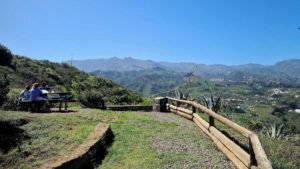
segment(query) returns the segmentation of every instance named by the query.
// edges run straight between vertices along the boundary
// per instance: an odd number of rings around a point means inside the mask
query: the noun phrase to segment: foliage
[[[104,107],[104,105],[103,94],[94,90],[90,91],[85,91],[80,94],[82,95],[79,95],[78,99],[79,103],[85,107],[96,108],[100,108]]]
[[[13,56],[11,52],[8,48],[1,44],[0,45],[0,66],[7,66],[11,67],[12,66],[11,64]]]
[[[4,72],[4,73],[0,75],[0,106],[2,106],[7,100],[7,95],[9,91],[10,90],[9,85],[10,84],[7,76],[8,76],[6,72]]]
[[[268,136],[273,139],[280,139],[284,137],[283,132],[284,125],[283,123],[279,125],[278,125],[275,123],[274,122],[271,126],[271,127],[267,132],[267,136]]]
[[[203,96],[198,97],[197,100],[198,102],[203,103],[201,104],[205,106],[209,109],[212,110],[217,113],[220,111],[223,105],[221,97],[218,97],[215,101],[215,98],[211,89],[210,85],[206,80],[206,84],[210,93],[210,97],[209,99]]]
[[[272,163],[273,168],[277,169],[295,169],[299,168],[300,164],[300,146],[295,145],[289,141],[285,140],[283,140],[273,139],[264,135],[259,135],[260,140],[269,159]]]
[[[153,105],[154,101],[153,103],[153,99],[149,98],[144,98],[142,104],[143,105]]]
[[[18,100],[21,89],[17,89],[13,88],[15,89],[11,89],[7,95],[7,101],[4,103],[3,108],[4,106],[4,110],[16,110],[18,106],[17,107],[18,103]]]
[[[134,92],[126,90],[115,83],[109,80],[98,77],[81,71],[65,63],[55,63],[45,60],[33,60],[26,57],[17,55],[13,55],[10,53],[12,56],[12,62],[14,66],[13,68],[6,65],[4,66],[0,66],[0,73],[7,72],[7,77],[1,77],[0,87],[4,88],[8,85],[7,81],[14,82],[9,84],[9,88],[22,88],[27,85],[30,85],[36,82],[46,82],[48,86],[55,88],[56,93],[60,91],[66,92],[70,92],[77,98],[83,98],[87,99],[86,95],[90,90],[94,95],[96,92],[97,98],[96,96],[92,96],[104,101],[110,104],[123,104],[125,103],[132,104],[141,102],[142,100],[141,96]],[[3,104],[7,90],[0,90],[1,97],[0,104]],[[102,99],[99,98],[99,93],[101,93]]]
[[[222,101],[221,97],[219,97],[215,100],[213,95],[211,95],[210,99],[206,98],[207,97],[202,96],[197,100],[209,109],[212,110],[217,113],[221,110],[222,106]],[[202,101],[203,99],[203,103]]]
[[[182,82],[183,77],[184,73],[177,73],[163,69],[159,68],[153,68],[153,69],[137,71],[126,71],[122,72],[114,71],[97,71],[93,73],[93,74],[104,77],[110,79],[124,87],[136,91],[144,96],[148,96],[155,95],[160,93],[164,93],[167,91],[172,90]]]

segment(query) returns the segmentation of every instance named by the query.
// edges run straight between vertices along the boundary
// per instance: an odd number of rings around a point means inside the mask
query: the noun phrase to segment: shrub
[[[153,105],[153,99],[149,98],[144,98],[142,104],[143,105]]]
[[[9,88],[9,81],[7,75],[6,71],[5,73],[4,71],[3,76],[0,76],[0,106],[2,106],[7,100],[7,95],[10,89]]]
[[[6,47],[0,44],[0,65],[5,66],[11,66],[11,64],[13,56],[10,50]]]
[[[91,90],[93,91],[85,91],[81,93],[78,97],[78,100],[81,105],[85,107],[95,108],[99,108],[104,107],[104,102],[102,93],[95,91]]]
[[[17,110],[18,104],[18,102],[19,94],[21,90],[19,89],[12,89],[12,91],[11,89],[7,95],[7,99],[5,103],[3,105],[4,110]]]

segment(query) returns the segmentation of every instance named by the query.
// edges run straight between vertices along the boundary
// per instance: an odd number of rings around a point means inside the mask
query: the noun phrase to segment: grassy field
[[[120,168],[132,168],[130,169],[139,168],[218,168],[233,168],[232,164],[226,159],[222,153],[216,150],[216,148],[206,135],[197,128],[194,123],[170,113],[166,114],[156,113],[139,113],[127,112],[120,115],[118,121],[112,122],[112,129],[115,135],[115,140],[112,146],[108,151],[108,154],[100,167],[105,169]]]
[[[87,136],[93,129],[97,122],[83,118],[79,115],[73,114],[74,115],[62,114],[31,114],[23,112],[0,112],[0,118],[1,122],[9,122],[17,124],[21,121],[24,123],[15,127],[21,132],[18,137],[22,137],[19,139],[11,139],[12,141],[16,141],[16,146],[12,146],[10,150],[4,150],[6,145],[1,145],[0,162],[0,168],[36,168],[48,160],[71,150],[84,141]],[[2,139],[6,138],[2,134]]]
[[[210,141],[208,137],[197,128],[194,123],[170,113],[166,114],[135,112],[121,112],[103,111],[92,109],[82,109],[77,112],[71,113],[33,114],[22,112],[0,112],[0,122],[9,121],[22,130],[23,139],[17,143],[17,145],[6,151],[1,149],[0,158],[0,168],[37,168],[47,161],[73,149],[85,140],[85,139],[98,122],[110,124],[115,137],[112,146],[108,149],[108,153],[102,163],[99,167],[104,168],[206,168],[233,168],[232,163],[228,161],[222,153],[218,151],[215,145]],[[27,122],[19,124],[20,119]]]

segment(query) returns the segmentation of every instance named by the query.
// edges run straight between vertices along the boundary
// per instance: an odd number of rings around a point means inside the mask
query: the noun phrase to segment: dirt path
[[[164,137],[166,138],[160,137],[152,137],[152,146],[159,152],[164,152],[171,151],[180,153],[181,152],[186,152],[192,154],[201,154],[201,158],[199,158],[197,162],[190,159],[188,159],[181,164],[182,168],[190,169],[191,168],[234,168],[233,162],[228,161],[224,154],[220,152],[207,135],[203,132],[191,121],[187,120],[172,113],[159,113],[155,112],[148,115],[153,117],[159,121],[164,122],[175,123],[177,128],[179,128],[185,132],[190,132],[193,134],[200,136],[200,140],[193,140],[187,144],[187,140],[180,138],[172,138]],[[178,164],[170,165],[170,168],[179,168],[175,166]]]

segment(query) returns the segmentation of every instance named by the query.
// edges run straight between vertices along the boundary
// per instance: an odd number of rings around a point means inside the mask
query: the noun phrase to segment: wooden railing
[[[221,151],[226,155],[228,159],[232,161],[235,166],[240,169],[253,168],[272,169],[271,164],[266,155],[257,135],[245,128],[218,114],[209,109],[204,106],[193,101],[182,100],[174,98],[167,97],[168,100],[166,105],[166,109],[179,115],[183,117],[193,121],[208,135]],[[225,125],[244,136],[248,140],[249,146],[249,152],[247,152],[237,144],[221,132],[215,125],[215,120],[216,120]],[[208,115],[209,122],[207,122],[203,119],[195,112],[199,111]],[[179,107],[184,104],[186,107],[190,107],[190,109]],[[174,106],[172,103],[175,102]]]

